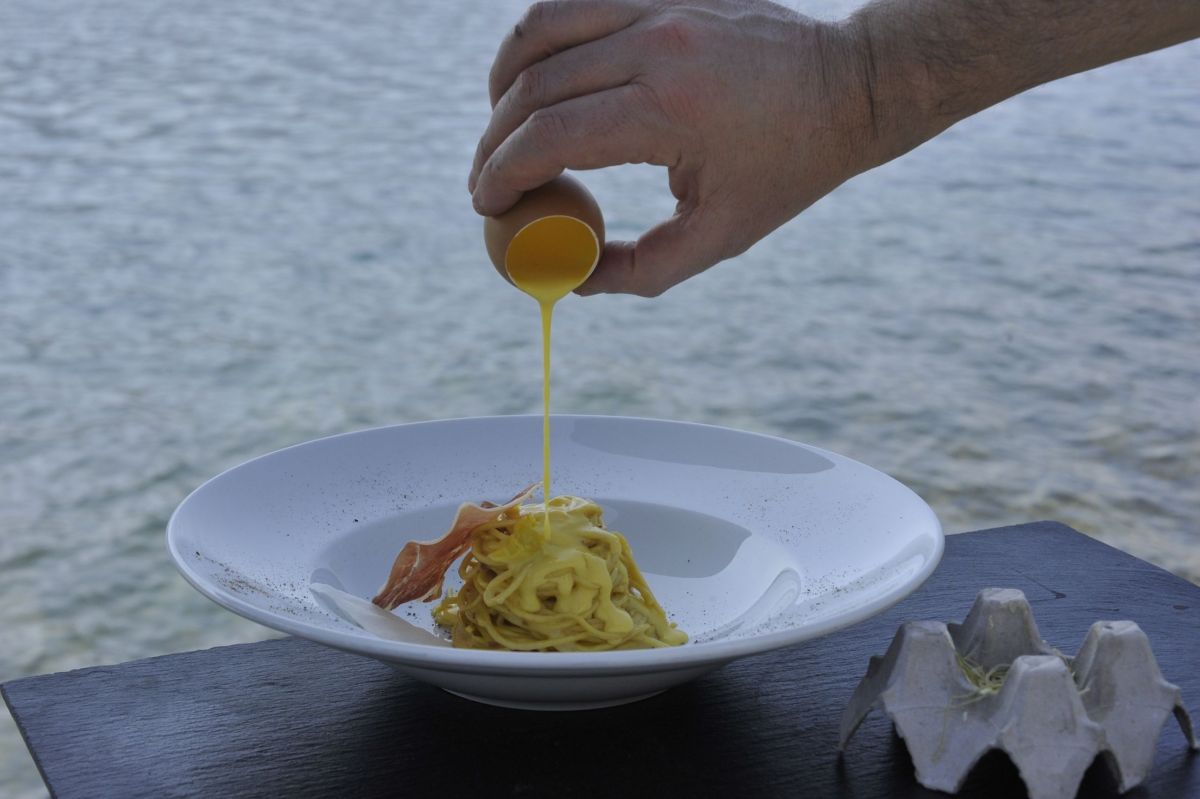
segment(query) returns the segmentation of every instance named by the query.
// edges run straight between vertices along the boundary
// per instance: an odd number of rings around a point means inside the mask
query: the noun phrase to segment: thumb
[[[647,297],[656,297],[675,285],[705,270],[722,260],[726,251],[726,226],[713,214],[697,207],[680,212],[649,230],[635,242],[620,241],[607,243],[596,269],[576,293],[586,296],[603,293],[624,293]]]

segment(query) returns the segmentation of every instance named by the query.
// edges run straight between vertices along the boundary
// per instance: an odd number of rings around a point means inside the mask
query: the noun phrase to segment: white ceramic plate
[[[215,477],[193,492],[175,512],[166,531],[170,553],[185,578],[204,595],[235,613],[275,629],[387,663],[407,674],[472,699],[515,707],[570,709],[617,704],[645,697],[734,660],[820,636],[871,617],[908,595],[932,573],[944,551],[942,530],[932,510],[913,492],[881,472],[836,454],[779,438],[699,424],[621,417],[555,416],[552,421],[553,492],[591,497],[606,509],[606,525],[625,534],[653,592],[692,642],[677,648],[596,653],[523,653],[462,650],[448,647],[433,624],[429,605],[416,602],[375,618],[356,616],[379,636],[347,620],[354,617],[330,602],[328,586],[361,598],[373,597],[405,541],[440,537],[461,501],[505,500],[541,475],[540,416],[460,419],[394,426],[318,439],[257,458]]]

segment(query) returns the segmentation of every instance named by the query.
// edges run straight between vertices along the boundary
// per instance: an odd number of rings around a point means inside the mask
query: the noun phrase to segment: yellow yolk
[[[570,216],[548,216],[533,221],[517,232],[508,246],[505,257],[505,268],[513,283],[539,303],[541,312],[543,357],[543,497],[550,499],[550,433],[549,426],[551,329],[553,310],[556,302],[581,285],[588,277],[598,261],[600,245],[596,235],[587,224]]]

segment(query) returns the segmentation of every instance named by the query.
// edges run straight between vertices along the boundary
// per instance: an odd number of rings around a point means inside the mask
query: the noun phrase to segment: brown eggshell
[[[531,222],[549,216],[568,216],[584,222],[595,234],[601,249],[604,243],[604,222],[599,206],[589,191],[576,178],[563,174],[542,186],[525,193],[511,209],[496,217],[484,217],[484,241],[489,257],[499,274],[508,282],[512,283],[505,266],[505,258],[509,244],[517,233]]]

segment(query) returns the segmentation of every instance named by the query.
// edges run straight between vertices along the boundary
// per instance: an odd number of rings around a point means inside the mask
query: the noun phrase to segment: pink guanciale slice
[[[430,542],[411,541],[406,543],[396,558],[386,582],[371,602],[389,611],[414,599],[434,600],[440,596],[445,572],[455,560],[468,549],[472,532],[525,501],[532,493],[537,484],[533,484],[501,506],[487,501],[479,504],[465,503],[460,506],[450,530],[440,539]]]

